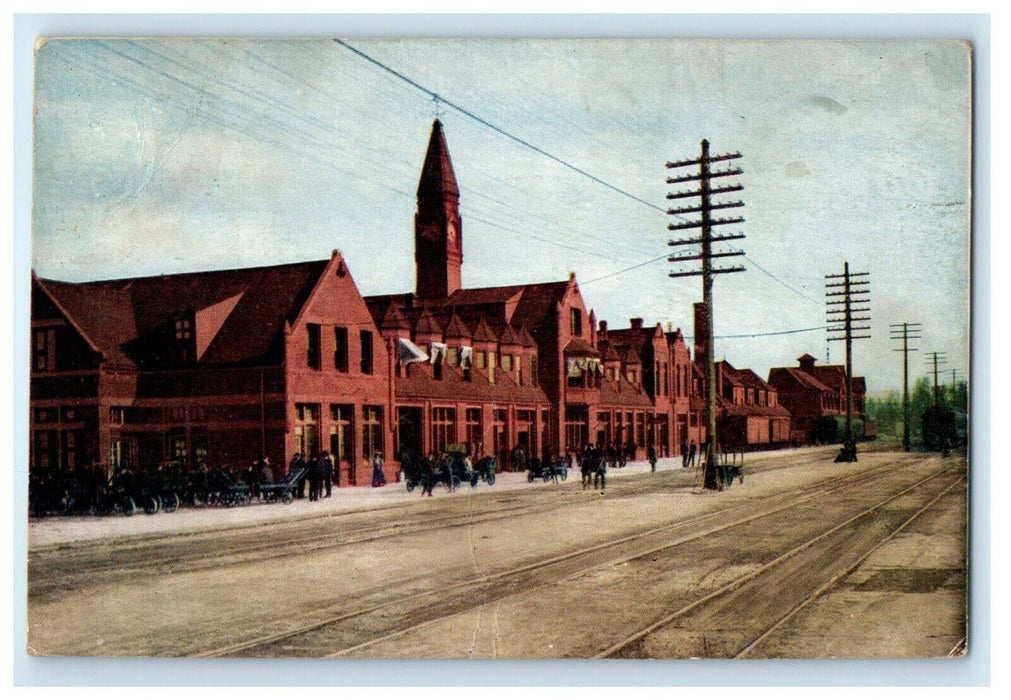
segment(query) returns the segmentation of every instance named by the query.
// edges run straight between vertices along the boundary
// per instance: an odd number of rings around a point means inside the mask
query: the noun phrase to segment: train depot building
[[[244,469],[266,455],[279,479],[292,455],[330,451],[339,471],[338,486],[368,483],[375,453],[382,455],[387,481],[396,479],[401,455],[428,455],[458,444],[474,455],[495,455],[501,468],[521,468],[524,458],[564,455],[593,443],[626,447],[642,460],[651,445],[660,456],[678,455],[705,441],[702,373],[679,330],[631,318],[627,328],[612,328],[587,308],[575,276],[553,282],[462,289],[463,225],[459,211],[460,195],[441,124],[434,122],[418,188],[415,222],[415,292],[362,297],[341,254],[335,250],[329,259],[295,264],[80,283],[32,278],[30,406],[30,463],[34,474],[90,469],[111,476],[117,469],[149,470],[170,462],[188,471],[206,468]],[[800,368],[773,370],[768,383],[723,361],[717,365],[719,437],[728,449],[747,450],[788,444],[791,436],[813,440],[811,405],[839,413],[839,382],[832,367],[816,367],[802,360]]]

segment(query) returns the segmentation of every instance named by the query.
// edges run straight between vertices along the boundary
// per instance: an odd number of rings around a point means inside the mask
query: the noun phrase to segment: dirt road
[[[833,464],[828,450],[797,453],[772,453],[749,461],[745,482],[721,493],[700,493],[689,470],[669,469],[611,479],[604,494],[581,488],[577,480],[496,491],[494,486],[426,500],[415,499],[200,531],[100,538],[36,546],[29,553],[29,643],[36,653],[82,655],[512,658],[613,656],[663,658],[750,656],[944,656],[965,637],[965,459],[867,452],[858,464]]]

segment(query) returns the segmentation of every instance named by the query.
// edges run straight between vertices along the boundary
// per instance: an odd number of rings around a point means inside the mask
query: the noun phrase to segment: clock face
[[[455,242],[457,233],[456,226],[454,222],[449,222],[447,229],[447,240],[451,243]]]

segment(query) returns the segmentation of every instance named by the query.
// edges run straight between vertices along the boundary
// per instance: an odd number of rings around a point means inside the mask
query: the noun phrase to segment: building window
[[[458,348],[454,347],[448,347],[446,353],[446,361],[449,366],[459,366],[459,352]]]
[[[330,409],[332,424],[330,430],[330,452],[338,465],[344,460],[351,462],[353,455],[353,406],[331,404]]]
[[[173,430],[168,433],[166,448],[166,456],[169,461],[183,466],[187,466],[188,450],[184,431],[180,430]]]
[[[475,454],[479,459],[484,454],[476,454],[478,450],[483,450],[483,434],[480,408],[467,408],[465,412],[465,426],[466,438],[468,450]]]
[[[508,447],[508,434],[509,430],[508,421],[508,411],[505,409],[494,409],[493,414],[493,424],[492,428],[493,444],[493,453],[499,461],[499,463],[505,465]]]
[[[55,431],[36,431],[34,434],[34,446],[33,465],[35,469],[42,470],[48,470],[56,467],[58,451],[57,446],[58,433]]]
[[[377,453],[382,454],[382,407],[378,406],[363,406],[362,413],[363,456],[368,459]]]
[[[319,451],[319,423],[320,413],[318,404],[300,404],[295,404],[295,421],[294,430],[296,451],[308,458],[313,456]]]
[[[662,377],[663,395],[665,396],[669,395],[669,380],[668,363],[664,362],[663,365],[663,379]]]
[[[488,356],[488,361],[487,365],[489,384],[495,384],[496,353],[489,351]]]
[[[580,308],[570,308],[570,331],[573,336],[581,336],[582,332],[582,316]]]
[[[320,326],[317,324],[307,324],[307,365],[310,369],[321,370],[321,343]]]
[[[511,371],[512,367],[512,355],[506,354],[502,354],[500,359],[501,367],[504,371]]]
[[[348,358],[348,332],[346,327],[334,327],[335,346],[334,357],[334,367],[337,372],[347,372],[349,363]]]
[[[446,446],[455,442],[456,413],[454,408],[450,408],[432,407],[432,447],[437,452],[443,451]]]
[[[62,468],[69,470],[76,469],[78,465],[76,457],[77,435],[76,431],[61,431],[62,448],[61,461]]]
[[[41,329],[35,331],[33,335],[33,366],[36,371],[52,371],[56,369],[55,364],[55,329]]]
[[[114,472],[124,469],[131,469],[135,466],[133,456],[133,445],[128,441],[120,439],[113,439],[111,443],[111,449],[110,460],[112,468]]]
[[[57,411],[54,409],[46,409],[40,408],[35,410],[35,421],[38,423],[48,423],[57,421]]]
[[[364,374],[373,374],[373,335],[371,331],[363,329],[360,333],[361,357],[361,372]]]
[[[530,356],[530,382],[532,386],[538,386],[538,370],[537,355]]]
[[[485,369],[486,363],[486,355],[484,351],[478,351],[475,353],[476,357],[476,366],[480,369]]]

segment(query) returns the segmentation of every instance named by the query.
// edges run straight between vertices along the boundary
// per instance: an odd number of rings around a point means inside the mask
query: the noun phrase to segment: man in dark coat
[[[319,500],[322,489],[323,475],[324,471],[322,455],[317,455],[309,462],[309,471],[308,475],[309,485],[309,501],[315,501]]]
[[[322,455],[324,474],[325,497],[329,499],[332,495],[332,487],[334,472],[334,464],[333,459],[327,451],[323,451]]]

